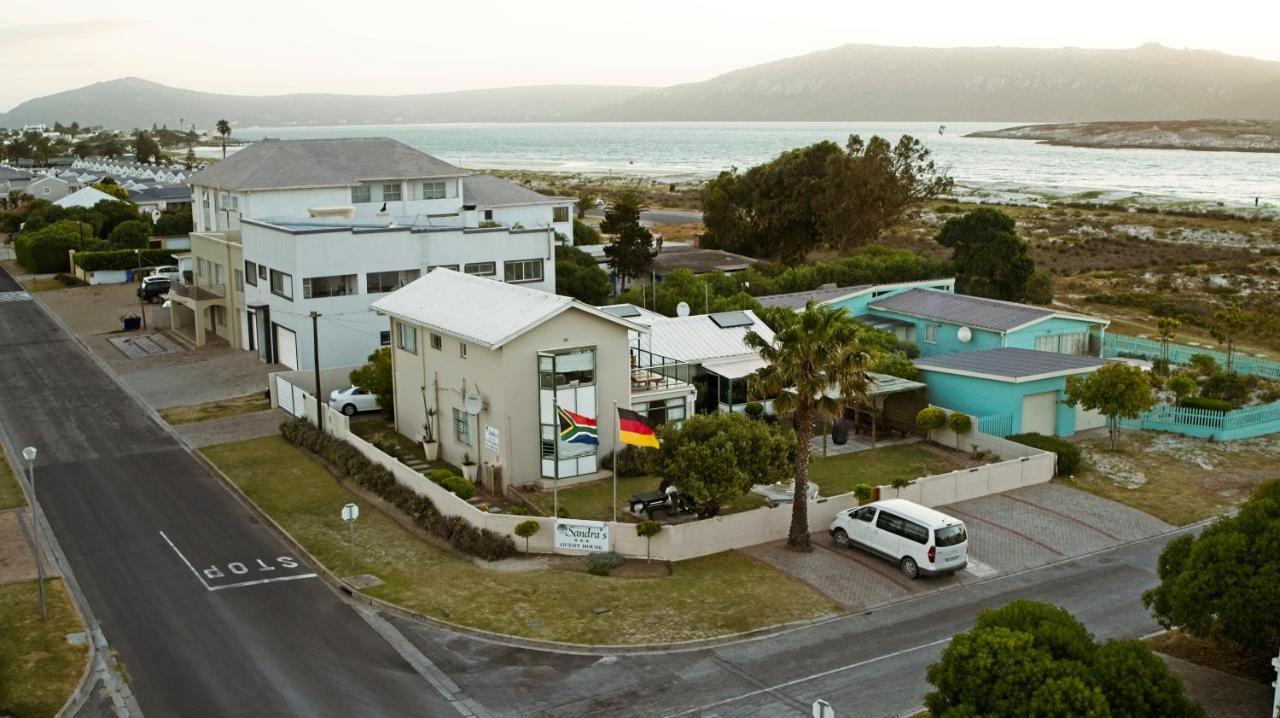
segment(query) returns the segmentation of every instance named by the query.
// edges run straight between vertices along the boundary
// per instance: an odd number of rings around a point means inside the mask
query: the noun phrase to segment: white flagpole
[[[612,487],[613,499],[612,508],[613,522],[617,523],[617,465],[619,458],[621,448],[620,435],[620,425],[617,402],[616,399],[613,403],[613,410],[615,434],[615,444],[613,453],[612,468]]]

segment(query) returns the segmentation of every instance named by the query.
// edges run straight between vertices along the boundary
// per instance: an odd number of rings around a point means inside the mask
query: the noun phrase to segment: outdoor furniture
[[[636,515],[646,515],[650,520],[654,520],[654,513],[665,508],[671,513],[666,493],[660,490],[634,494],[629,498],[628,503],[631,512]]]

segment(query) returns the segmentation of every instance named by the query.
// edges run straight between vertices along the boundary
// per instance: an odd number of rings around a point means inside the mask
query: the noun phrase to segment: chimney
[[[474,204],[463,204],[461,210],[462,226],[465,228],[474,228],[479,226],[478,213]]]

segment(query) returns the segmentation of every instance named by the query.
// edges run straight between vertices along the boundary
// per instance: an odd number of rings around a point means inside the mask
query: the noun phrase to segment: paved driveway
[[[813,535],[816,550],[805,555],[786,551],[783,541],[744,549],[742,553],[794,576],[850,610],[861,610],[1023,569],[1084,555],[1108,547],[1161,533],[1173,527],[1137,510],[1069,487],[1055,484],[1042,484],[938,508],[966,522],[969,533],[969,566],[954,575],[909,580],[899,573],[895,565],[863,551],[836,547],[826,532]]]

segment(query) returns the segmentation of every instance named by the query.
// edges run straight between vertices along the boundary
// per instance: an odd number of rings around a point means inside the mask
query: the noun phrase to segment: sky
[[[177,87],[233,94],[315,92],[397,94],[550,84],[600,84],[658,86],[704,80],[731,70],[850,43],[938,47],[983,46],[1126,48],[1154,41],[1170,47],[1206,49],[1279,61],[1280,2],[1269,0],[1167,0],[1082,0],[1052,5],[1031,0],[968,0],[865,3],[847,0],[626,2],[566,0],[442,2],[389,0],[221,0],[203,3],[140,0],[124,3],[79,0],[39,3],[0,0],[0,56],[10,60],[0,90],[0,111],[28,99],[120,77],[135,76]]]

